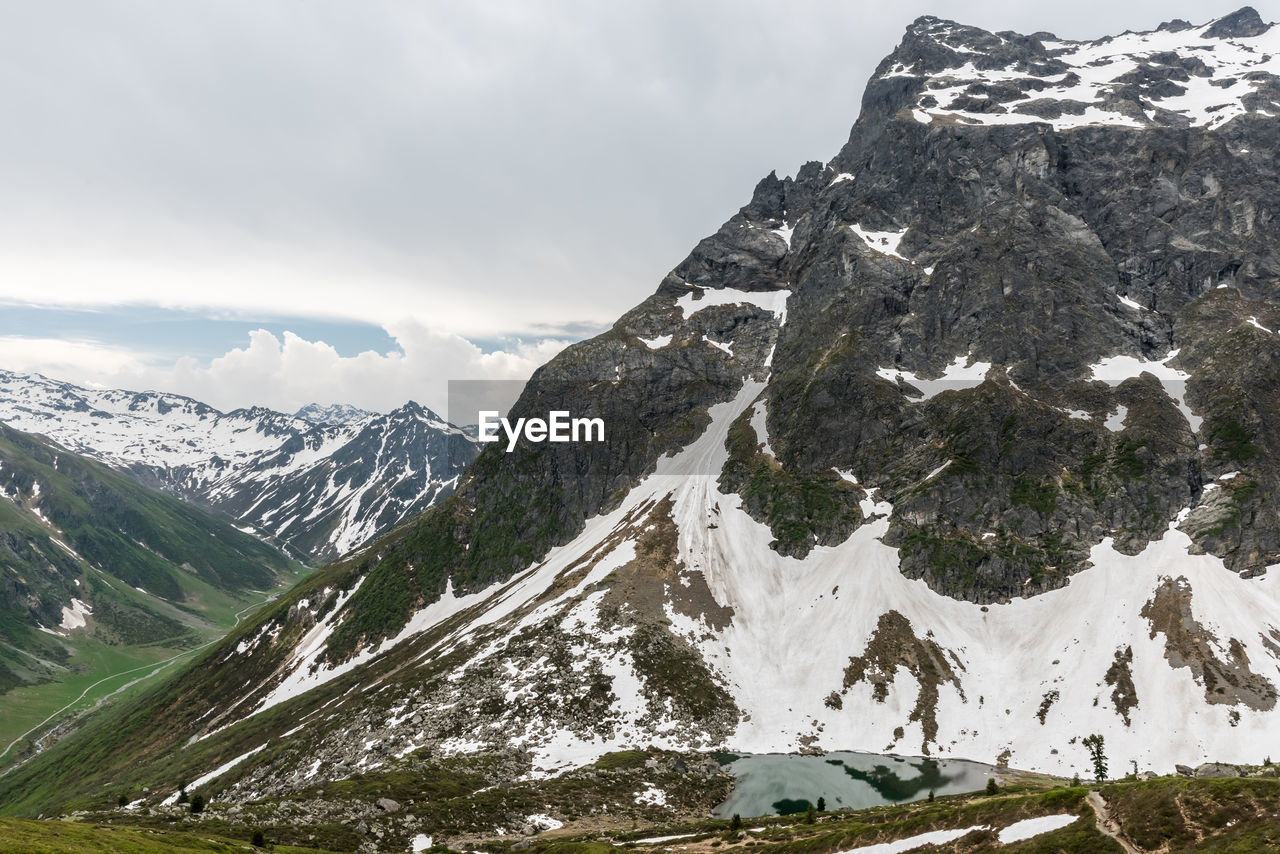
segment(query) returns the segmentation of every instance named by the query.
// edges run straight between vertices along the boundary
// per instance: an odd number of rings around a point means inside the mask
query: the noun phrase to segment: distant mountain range
[[[317,403],[312,403],[300,408],[294,416],[313,424],[342,426],[357,423],[373,417],[375,413],[347,404],[334,404],[324,405]]]
[[[308,405],[292,416],[257,406],[224,413],[192,398],[166,393],[89,389],[39,376],[0,371],[0,421],[20,430],[45,435],[69,449],[129,472],[140,481],[229,516],[246,530],[274,540],[307,561],[324,563],[428,508],[452,491],[458,475],[477,454],[476,442],[431,411],[413,402],[387,414],[373,414],[348,405]]]

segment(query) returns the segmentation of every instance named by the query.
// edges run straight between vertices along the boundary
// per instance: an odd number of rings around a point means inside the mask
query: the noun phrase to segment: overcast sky
[[[412,398],[440,409],[447,378],[522,378],[566,344],[602,329],[653,290],[664,273],[748,199],[754,183],[771,170],[790,175],[807,159],[829,160],[846,139],[869,74],[915,16],[933,14],[996,30],[1051,31],[1065,38],[1094,38],[1179,17],[1202,22],[1236,9],[1231,2],[768,2],[535,2],[252,0],[245,2],[14,2],[0,5],[0,366],[74,381],[187,393],[224,409],[258,403],[289,411],[314,399],[386,410]],[[1270,21],[1278,11],[1268,3],[1254,5]]]

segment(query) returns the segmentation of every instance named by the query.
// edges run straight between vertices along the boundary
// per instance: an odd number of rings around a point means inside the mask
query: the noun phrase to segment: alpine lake
[[[901,803],[927,798],[931,791],[936,795],[963,793],[983,789],[996,770],[993,766],[965,760],[904,757],[853,752],[834,752],[820,755],[779,754],[740,755],[722,754],[716,757],[737,779],[729,798],[713,812],[717,817],[726,818],[736,813],[744,818],[802,813],[823,798],[826,809],[863,808]]]

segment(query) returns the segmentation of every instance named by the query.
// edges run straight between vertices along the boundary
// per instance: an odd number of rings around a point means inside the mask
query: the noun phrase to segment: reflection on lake
[[[827,809],[862,808],[922,799],[931,791],[939,795],[976,791],[983,788],[994,771],[992,766],[964,760],[937,760],[848,752],[836,752],[823,755],[797,755],[777,754],[718,757],[722,763],[732,759],[726,767],[736,778],[735,787],[728,800],[714,811],[717,817],[727,817],[737,812],[744,817],[802,812],[820,797],[825,799]]]

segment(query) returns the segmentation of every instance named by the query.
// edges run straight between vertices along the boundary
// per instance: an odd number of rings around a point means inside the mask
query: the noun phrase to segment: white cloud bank
[[[571,342],[553,339],[512,345],[509,349],[487,353],[460,335],[435,332],[413,321],[388,330],[401,349],[385,353],[370,351],[343,357],[331,345],[285,332],[282,339],[263,328],[250,333],[249,342],[203,364],[188,356],[166,363],[144,352],[92,341],[0,336],[0,367],[20,372],[33,372],[82,385],[171,392],[189,396],[225,411],[258,404],[289,413],[310,402],[347,403],[375,411],[388,411],[413,399],[445,415],[449,379],[521,380]]]

